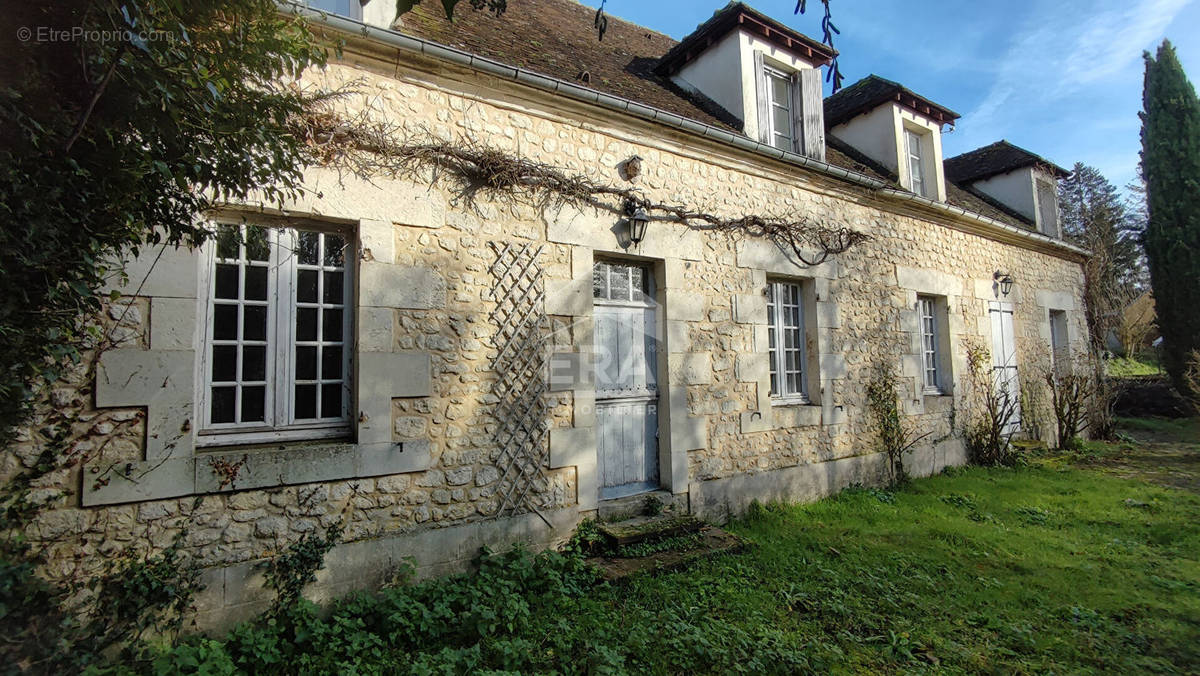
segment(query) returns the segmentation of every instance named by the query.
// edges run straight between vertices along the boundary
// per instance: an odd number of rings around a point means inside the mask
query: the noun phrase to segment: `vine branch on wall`
[[[678,223],[690,228],[766,238],[792,254],[805,265],[819,265],[829,258],[871,238],[864,233],[845,227],[831,227],[797,214],[778,216],[749,214],[730,218],[683,205],[651,200],[635,188],[614,186],[562,168],[506,152],[470,138],[444,139],[426,131],[407,133],[396,126],[367,119],[365,115],[350,119],[333,112],[323,112],[300,118],[296,132],[306,141],[312,163],[342,168],[362,177],[381,175],[401,176],[435,184],[444,179],[452,182],[462,198],[470,202],[480,195],[501,201],[523,200],[542,206],[588,206],[622,214],[629,209],[641,209],[653,220]]]

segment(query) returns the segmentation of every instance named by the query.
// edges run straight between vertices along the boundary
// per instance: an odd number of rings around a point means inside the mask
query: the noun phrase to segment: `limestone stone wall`
[[[130,546],[148,551],[165,545],[184,527],[190,553],[214,569],[200,609],[212,625],[260,607],[264,598],[251,563],[340,518],[348,520],[347,541],[317,586],[326,594],[367,583],[406,555],[416,556],[426,572],[442,572],[469,560],[478,544],[520,537],[544,545],[561,539],[597,505],[594,394],[590,380],[592,263],[599,256],[632,257],[652,265],[660,285],[660,465],[664,489],[692,496],[693,510],[707,515],[754,497],[815,497],[878,469],[863,403],[869,369],[885,360],[900,368],[904,409],[933,434],[916,462],[925,474],[964,457],[951,420],[961,402],[965,339],[989,340],[988,302],[997,300],[992,273],[1009,270],[1017,280],[1011,295],[1022,356],[1046,350],[1049,309],[1067,310],[1073,344],[1083,346],[1082,271],[1074,253],[995,234],[972,220],[875,195],[856,186],[644,122],[626,119],[414,56],[390,54],[351,40],[344,61],[307,75],[306,85],[332,87],[356,83],[344,109],[387,121],[408,132],[473,140],[621,185],[617,164],[636,154],[644,159],[638,186],[649,198],[724,214],[802,214],[814,222],[860,229],[872,239],[814,268],[798,264],[770,243],[655,221],[640,247],[623,246],[615,233],[619,214],[458,195],[450,186],[378,176],[369,181],[330,169],[310,170],[308,194],[281,210],[272,205],[231,205],[225,213],[278,226],[295,219],[329,223],[348,233],[358,262],[356,435],[351,440],[212,450],[195,448],[194,401],[198,252],[167,250],[152,270],[144,257],[132,263],[124,297],[108,311],[123,344],[53,393],[55,406],[73,411],[81,463],[48,478],[40,489],[65,491],[30,534],[50,546],[52,576],[98,565],[103,556]],[[542,244],[548,352],[575,359],[575,379],[550,393],[549,456],[519,516],[492,517],[504,464],[497,461],[492,287],[490,242]],[[768,395],[765,284],[778,278],[801,281],[805,287],[810,404],[777,406]],[[941,396],[924,396],[919,385],[916,294],[945,298],[954,386]],[[42,441],[36,426],[23,436],[6,475]]]

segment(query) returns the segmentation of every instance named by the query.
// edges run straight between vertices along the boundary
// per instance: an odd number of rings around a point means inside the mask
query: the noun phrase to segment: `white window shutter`
[[[794,136],[796,140],[796,152],[821,161],[825,161],[825,150],[822,85],[820,69],[803,69],[794,74],[792,87],[794,127]]]
[[[758,137],[761,142],[769,145],[771,141],[770,114],[770,91],[762,52],[755,50],[753,54],[754,58],[754,73],[757,90],[757,117]]]

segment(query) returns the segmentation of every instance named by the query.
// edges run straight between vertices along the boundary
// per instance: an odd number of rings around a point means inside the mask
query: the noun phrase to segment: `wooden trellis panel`
[[[492,340],[496,354],[491,368],[498,378],[494,391],[499,400],[495,407],[497,456],[494,460],[503,473],[497,487],[495,516],[522,511],[523,507],[538,512],[531,498],[531,488],[545,489],[549,427],[545,372],[547,323],[543,274],[538,259],[544,246],[489,242],[496,257],[489,271],[493,278],[492,297],[496,304],[490,318],[496,330]]]

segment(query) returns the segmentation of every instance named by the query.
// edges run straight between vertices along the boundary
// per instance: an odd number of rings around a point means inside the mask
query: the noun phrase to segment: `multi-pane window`
[[[642,304],[653,300],[651,288],[649,288],[650,276],[645,268],[639,265],[614,262],[596,261],[593,270],[593,295],[595,299],[614,301],[626,301]]]
[[[362,19],[362,0],[307,0],[307,5],[311,8],[354,19]]]
[[[800,284],[788,282],[771,282],[768,286],[768,331],[771,395],[780,398],[803,399],[807,398],[805,341],[803,303]]]
[[[1059,235],[1057,222],[1058,216],[1056,188],[1048,181],[1038,179],[1037,184],[1037,194],[1039,218],[1043,233],[1056,237]]]
[[[348,430],[350,397],[349,384],[350,335],[349,285],[345,237],[340,234],[249,225],[219,225],[208,280],[208,313],[202,369],[204,381],[201,396],[202,433],[244,433],[247,440],[267,440],[300,436],[327,436]],[[209,438],[219,444],[224,438]]]
[[[1050,310],[1049,314],[1052,360],[1053,371],[1057,375],[1065,375],[1069,370],[1070,359],[1066,315],[1064,310]]]
[[[918,306],[920,322],[923,365],[923,381],[924,389],[928,392],[941,392],[940,354],[938,318],[936,311],[937,303],[935,298],[927,296],[918,296]]]
[[[910,179],[910,187],[913,192],[919,195],[925,195],[925,172],[923,159],[925,152],[921,135],[909,129],[904,129],[906,153]]]
[[[776,148],[790,152],[794,150],[793,116],[792,105],[792,79],[786,75],[770,68],[765,68],[765,74],[769,92],[770,126],[770,142]]]

